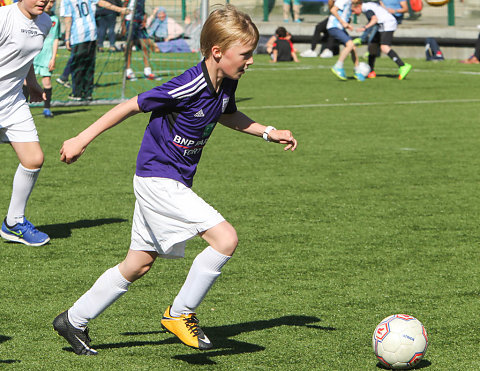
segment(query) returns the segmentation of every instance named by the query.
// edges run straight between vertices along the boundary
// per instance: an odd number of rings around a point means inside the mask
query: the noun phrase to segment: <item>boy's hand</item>
[[[86,147],[76,136],[64,142],[60,151],[60,161],[70,164],[74,162],[84,153]]]
[[[297,140],[294,138],[292,133],[288,130],[272,130],[268,135],[271,140],[271,141],[283,144],[287,144],[284,149],[285,151],[289,150],[293,151],[296,149],[297,145]]]

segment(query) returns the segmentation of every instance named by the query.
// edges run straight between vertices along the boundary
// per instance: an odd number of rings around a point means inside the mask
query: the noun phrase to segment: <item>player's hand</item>
[[[60,151],[60,161],[70,164],[74,162],[85,152],[86,146],[82,143],[80,141],[76,136],[64,142]]]
[[[271,140],[271,141],[286,145],[284,149],[285,151],[289,150],[293,151],[296,149],[297,145],[297,140],[294,138],[292,133],[288,130],[272,130],[268,135]]]
[[[123,15],[127,15],[131,12],[129,8],[122,8],[121,13]]]
[[[357,28],[356,32],[363,32],[367,29],[364,27],[361,27]]]
[[[29,101],[32,102],[42,102],[46,100],[46,95],[43,89],[37,84],[30,84],[32,85],[27,85],[27,86],[29,93]]]

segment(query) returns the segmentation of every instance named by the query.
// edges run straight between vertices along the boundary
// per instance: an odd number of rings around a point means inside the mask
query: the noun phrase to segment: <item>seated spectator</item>
[[[315,57],[319,56],[322,58],[330,58],[334,56],[339,54],[339,42],[332,36],[328,34],[327,29],[328,17],[316,25],[312,39],[311,48],[299,54],[303,57]],[[320,53],[316,52],[317,43],[321,43]]]
[[[286,61],[290,61],[299,62],[297,57],[296,52],[290,39],[286,30],[283,26],[276,29],[276,40],[273,45],[272,56],[272,61],[273,63]]]
[[[200,37],[202,26],[202,22],[200,16],[200,12],[197,8],[193,13],[192,17],[188,16],[185,17],[184,37],[185,41],[190,48],[192,52],[198,52],[200,49]]]
[[[471,64],[480,64],[480,33],[479,35],[475,45],[474,54],[468,58],[464,60],[459,61],[460,63]]]
[[[165,7],[159,7],[154,9],[154,14],[147,19],[147,30],[148,36],[154,40],[155,42],[168,41],[180,38],[183,35],[184,31],[183,27],[177,23],[174,19],[168,17],[166,11]]]

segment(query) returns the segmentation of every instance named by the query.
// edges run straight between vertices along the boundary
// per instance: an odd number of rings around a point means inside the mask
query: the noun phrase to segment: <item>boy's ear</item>
[[[222,56],[222,52],[219,46],[215,45],[212,48],[212,56],[215,58],[220,58]]]

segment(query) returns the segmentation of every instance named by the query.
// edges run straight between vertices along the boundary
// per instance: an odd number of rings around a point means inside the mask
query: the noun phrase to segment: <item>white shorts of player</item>
[[[134,175],[134,189],[136,200],[132,226],[131,241],[130,249],[135,250],[158,252],[163,258],[177,258],[184,257],[184,252],[186,241],[224,221],[225,220],[220,213],[207,203],[189,188],[177,181],[168,178],[148,177],[139,177]]]
[[[26,102],[13,112],[10,112],[6,118],[3,114],[0,120],[0,143],[19,142],[38,142],[39,140],[37,132],[28,104]]]

